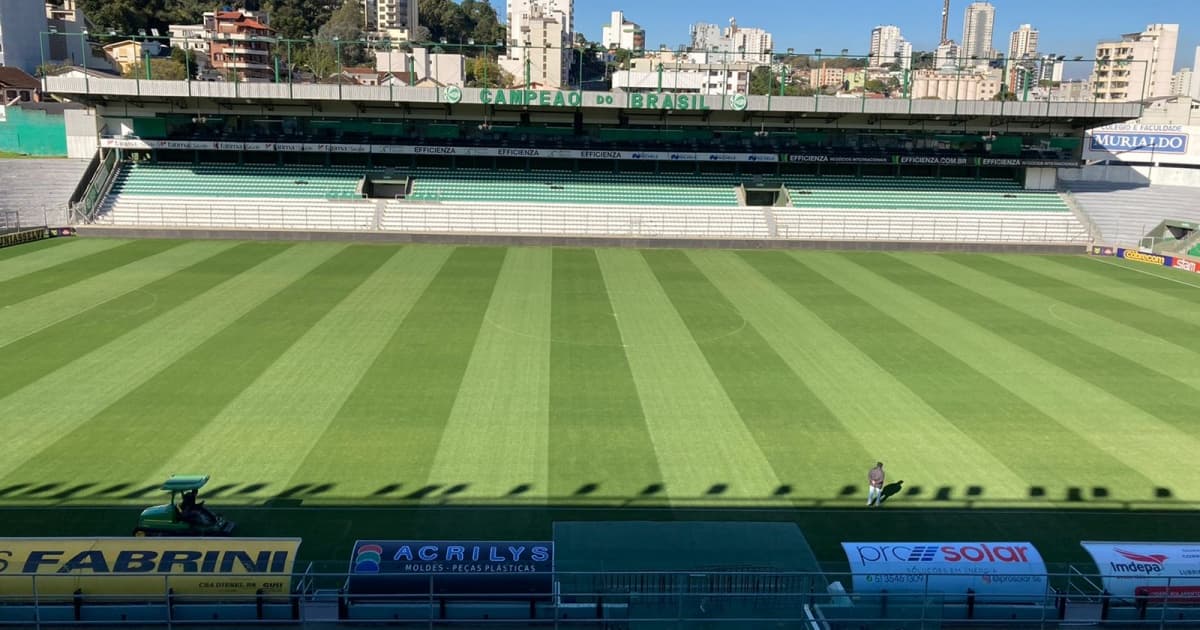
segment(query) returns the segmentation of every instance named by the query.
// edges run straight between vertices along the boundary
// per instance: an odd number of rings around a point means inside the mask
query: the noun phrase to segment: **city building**
[[[993,56],[993,34],[995,15],[995,10],[992,4],[988,2],[973,2],[967,7],[964,18],[964,27],[962,41],[959,52],[962,66],[986,66]]]
[[[1200,102],[1200,80],[1194,80],[1192,81],[1190,95],[1193,100]],[[1195,61],[1192,67],[1194,72],[1200,71],[1200,46],[1197,46],[1195,53]]]
[[[1095,100],[1112,102],[1135,101],[1170,95],[1179,29],[1178,24],[1150,24],[1143,32],[1124,34],[1119,40],[1103,41],[1096,45],[1095,60],[1091,79]]]
[[[0,66],[0,101],[0,105],[16,102],[41,102],[40,88],[41,84],[38,80],[16,67],[10,67]]]
[[[658,92],[661,85],[662,91],[678,93],[693,93],[707,95],[744,94],[749,91],[751,72],[759,64],[752,62],[710,63],[694,63],[679,57],[666,55],[660,58],[638,58],[630,60],[630,69],[614,72],[612,80],[613,89],[629,92]]]
[[[999,79],[994,73],[974,72],[945,72],[937,70],[919,70],[913,73],[910,88],[911,97],[915,99],[970,100],[992,100],[1000,93],[1001,83]]]
[[[1038,48],[1039,31],[1028,24],[1023,24],[1016,30],[1011,33],[1009,46],[1008,59],[1013,60],[1032,59],[1036,57]]]
[[[120,74],[128,76],[133,72],[135,66],[141,63],[145,56],[157,54],[157,50],[152,51],[145,41],[124,40],[105,45],[102,49],[109,62]]]
[[[899,27],[892,25],[876,26],[872,31],[868,60],[869,67],[879,67],[889,64],[897,64],[903,69],[911,69],[912,61],[912,45],[903,38]]]
[[[79,64],[86,62],[85,56],[90,56],[90,46],[86,43],[87,31],[85,18],[82,11],[77,8],[75,0],[57,0],[45,2],[47,39],[45,53],[50,60]]]
[[[646,41],[644,29],[636,23],[626,20],[623,11],[614,11],[611,15],[610,23],[602,28],[601,45],[610,50],[621,49],[633,51],[640,51],[645,49]]]
[[[375,69],[379,74],[378,85],[412,86],[465,86],[465,58],[462,54],[432,53],[429,48],[419,47],[409,52],[394,50],[374,50]]]
[[[773,35],[767,31],[759,28],[743,28],[738,26],[736,20],[730,19],[730,26],[723,29],[714,24],[698,23],[691,27],[692,40],[690,50],[696,52],[703,52],[709,55],[707,62],[714,63],[720,61],[738,62],[745,61],[767,64],[772,62],[773,44]]]
[[[1054,84],[1062,83],[1065,68],[1064,57],[1052,55],[1042,55],[1038,61],[1038,83],[1047,82]]]
[[[1184,68],[1173,75],[1170,93],[1171,96],[1190,96],[1192,89],[1192,85],[1194,81],[1192,68]]]
[[[574,26],[574,0],[509,0],[506,13],[508,28],[506,54],[499,59],[500,66],[512,75],[518,83],[524,84],[527,75],[531,84],[536,83],[544,87],[557,88],[567,85],[569,72],[573,60]]]
[[[47,31],[46,7],[43,3],[31,0],[0,0],[0,66],[7,66],[19,68],[29,74],[34,75],[42,60],[41,34]]]
[[[402,41],[411,40],[416,28],[419,24],[419,0],[363,0],[367,30],[376,32],[385,33],[392,39]]]
[[[832,87],[840,89],[846,80],[846,70],[841,68],[830,68],[823,64],[821,68],[812,68],[809,72],[809,78],[810,86],[816,88],[823,88]]]
[[[209,65],[228,79],[245,80],[265,80],[271,78],[274,72],[269,50],[275,41],[273,32],[261,16],[241,10],[209,12],[204,14],[204,25],[205,35],[209,40]]]
[[[959,67],[960,49],[956,42],[950,40],[944,42],[938,46],[935,52],[934,69],[953,68]]]

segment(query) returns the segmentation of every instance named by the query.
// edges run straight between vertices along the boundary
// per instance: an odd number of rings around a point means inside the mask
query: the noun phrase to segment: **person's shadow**
[[[878,503],[881,505],[887,501],[893,496],[899,494],[902,489],[903,480],[885,485],[883,489]]]

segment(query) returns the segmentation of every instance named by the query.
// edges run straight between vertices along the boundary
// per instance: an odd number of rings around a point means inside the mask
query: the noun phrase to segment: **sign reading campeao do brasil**
[[[502,90],[482,89],[480,93],[480,102],[489,105],[512,105],[550,107],[566,107],[601,106],[618,104],[620,99],[627,98],[626,108],[644,110],[691,110],[706,111],[714,109],[703,94],[650,93],[630,93],[626,95],[609,93],[585,93],[576,91],[526,90]],[[730,106],[734,109],[745,109],[746,105],[744,101],[739,100]]]
[[[553,542],[440,541],[366,540],[356,542],[350,564],[350,591],[357,593],[390,594],[425,593],[432,587],[436,592],[523,593],[548,593],[553,571]]]

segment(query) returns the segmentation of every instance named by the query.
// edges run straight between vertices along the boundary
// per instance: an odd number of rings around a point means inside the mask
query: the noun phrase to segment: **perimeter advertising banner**
[[[1101,575],[1105,590],[1116,597],[1131,599],[1138,595],[1153,597],[1177,597],[1191,599],[1200,599],[1200,543],[1143,543],[1093,542],[1085,541],[1080,544],[1092,557]]]
[[[261,590],[264,595],[287,595],[290,590],[290,578],[301,539],[179,538],[0,538],[0,597],[33,597],[35,589],[38,597],[70,595],[80,589],[85,596],[162,596],[169,587],[178,595],[254,595]]]
[[[944,593],[948,601],[966,596],[968,589],[973,591],[978,599],[1010,602],[1041,601],[1048,591],[1047,572],[1044,561],[1034,546],[1027,542],[843,542],[843,547],[852,569],[854,593]]]
[[[1127,260],[1148,264],[1167,267],[1193,273],[1200,273],[1200,263],[1189,259],[1176,256],[1157,254],[1132,249],[1092,246],[1090,253],[1095,256],[1113,256]]]
[[[436,594],[523,594],[548,595],[552,589],[554,547],[552,542],[528,541],[511,542],[489,541],[442,541],[362,540],[355,543],[349,571],[348,591],[355,594],[427,594],[432,590]]]

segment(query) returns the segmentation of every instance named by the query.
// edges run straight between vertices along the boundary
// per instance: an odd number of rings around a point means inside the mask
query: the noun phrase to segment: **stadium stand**
[[[88,160],[58,159],[0,159],[0,213],[15,212],[21,226],[63,226],[69,224],[68,201],[88,166]]]
[[[738,206],[735,186],[740,181],[735,175],[647,174],[581,173],[558,171],[540,171],[536,172],[432,169],[410,169],[407,173],[415,178],[411,199],[433,201],[494,201],[519,203],[596,204],[671,206]]]
[[[114,183],[112,192],[117,195],[159,196],[299,198],[318,199],[357,198],[356,187],[363,174],[363,169],[318,166],[200,165],[160,163],[156,164],[132,164],[122,168]]]
[[[1112,245],[1138,245],[1141,239],[1162,222],[1170,219],[1200,222],[1200,210],[1194,203],[1196,188],[1180,186],[1151,186],[1123,183],[1085,181],[1063,182],[1064,188],[1072,199],[1095,224],[1099,232],[1099,241]]]
[[[1011,181],[944,178],[940,179],[905,177],[851,177],[824,176],[820,177],[784,178],[790,192],[793,205],[799,208],[835,208],[858,209],[988,211],[1066,212],[1070,209],[1055,192],[1026,191],[1018,183]]]
[[[123,167],[100,211],[99,223],[120,226],[324,230],[376,230],[421,233],[663,238],[696,238],[1059,243],[1087,243],[1088,232],[1056,193],[1024,191],[1016,181],[916,177],[752,176],[729,173],[630,173],[429,168],[375,168],[365,166],[263,165],[140,163]],[[359,182],[371,172],[413,182],[405,198],[363,200]],[[743,206],[738,191],[742,183],[785,185],[789,193],[774,206]]]

